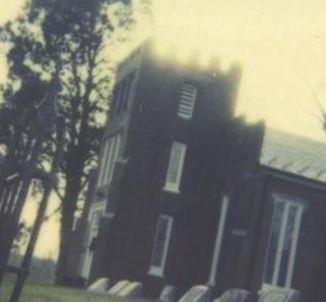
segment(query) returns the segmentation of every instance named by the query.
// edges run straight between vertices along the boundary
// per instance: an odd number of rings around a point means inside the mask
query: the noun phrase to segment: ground
[[[105,302],[113,302],[117,301],[122,302],[129,302],[126,300],[118,299],[96,294],[86,293],[85,291],[65,288],[48,285],[44,285],[33,283],[27,283],[23,291],[22,296],[20,302]],[[9,294],[11,290],[11,283],[6,282],[4,287],[0,291],[0,302],[8,302]]]

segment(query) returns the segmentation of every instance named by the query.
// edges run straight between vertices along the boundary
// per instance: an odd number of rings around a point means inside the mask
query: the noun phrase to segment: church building
[[[221,70],[217,61],[212,61],[206,69],[198,65],[195,54],[188,63],[177,63],[172,52],[164,58],[157,57],[152,41],[148,41],[134,51],[118,68],[111,106],[102,144],[99,167],[88,199],[89,209],[83,249],[78,275],[90,282],[99,277],[108,277],[113,281],[124,279],[136,280],[143,283],[145,297],[156,298],[165,284],[176,286],[180,295],[195,284],[207,284],[213,288],[216,296],[233,287],[255,290],[270,286],[290,287],[300,290],[305,301],[323,302],[326,298],[323,288],[326,272],[326,151],[324,144],[265,128],[263,123],[247,124],[243,118],[234,116],[241,79],[241,68],[235,64],[226,71]]]

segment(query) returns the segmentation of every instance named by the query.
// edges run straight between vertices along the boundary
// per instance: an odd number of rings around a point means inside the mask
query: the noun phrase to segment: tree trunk
[[[71,258],[69,256],[71,242],[73,242],[73,229],[75,213],[78,199],[80,191],[81,181],[81,177],[75,176],[77,173],[73,176],[67,177],[66,181],[66,188],[64,198],[62,201],[62,205],[60,232],[59,255],[56,270],[56,284],[65,286],[69,286],[71,281],[72,275],[69,269],[70,267],[69,262]]]

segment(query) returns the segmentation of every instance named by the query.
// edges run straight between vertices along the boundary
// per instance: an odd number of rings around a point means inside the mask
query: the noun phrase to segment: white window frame
[[[168,167],[167,170],[165,183],[164,190],[176,193],[180,193],[180,186],[183,170],[185,158],[186,154],[187,146],[186,144],[180,142],[174,141],[171,148]],[[176,179],[174,182],[170,180],[171,171],[176,167],[172,166],[175,164],[174,160],[175,155],[176,157],[177,148],[181,148],[181,151],[179,160],[176,164],[177,164],[177,174]]]
[[[99,187],[103,186],[108,185],[111,183],[113,175],[115,163],[117,161],[121,147],[121,133],[119,133],[106,139],[104,144],[104,148],[100,165],[100,169],[98,179],[97,186]]]
[[[213,287],[216,285],[216,281],[218,270],[219,260],[223,242],[225,226],[226,224],[226,220],[229,207],[229,197],[226,195],[224,195],[221,204],[219,217],[219,221],[217,230],[216,235],[214,250],[212,259],[210,273],[209,277],[208,284],[209,285]]]
[[[187,120],[191,119],[193,115],[197,97],[198,91],[197,87],[193,85],[184,83],[186,84],[182,84],[179,100],[178,112],[178,116],[183,119]]]
[[[104,175],[103,180],[103,184],[107,184],[111,183],[112,180],[115,163],[118,157],[121,146],[121,135],[119,134],[116,135],[111,138],[110,157],[109,155],[107,166]]]
[[[101,158],[99,172],[98,177],[97,186],[101,186],[103,182],[104,171],[105,171],[107,161],[109,154],[110,144],[110,140],[108,139],[106,139],[104,143],[103,152]]]
[[[302,202],[288,200],[280,196],[274,195],[274,200],[273,217],[271,222],[271,226],[268,247],[267,247],[262,285],[263,289],[272,287],[277,286],[281,286],[287,288],[291,288],[292,284],[295,262],[300,231],[302,220],[303,211],[305,206]],[[279,235],[277,239],[277,246],[274,265],[272,273],[272,278],[271,282],[266,282],[266,277],[267,263],[270,251],[270,244],[275,212],[275,207],[277,203],[283,203],[284,207],[282,215],[281,225]],[[287,266],[286,273],[285,284],[283,285],[278,284],[279,275],[280,271],[282,253],[285,241],[285,234],[288,221],[289,217],[288,215],[291,207],[296,207],[297,209],[294,220],[294,224],[292,236],[292,240],[290,250],[289,258]]]
[[[94,219],[96,213],[98,213],[102,218],[105,214],[105,202],[95,202],[91,207],[88,216],[88,228],[86,242],[86,250],[83,258],[83,262],[81,267],[80,270],[81,275],[86,279],[88,280],[91,269],[93,261],[93,251],[89,250],[89,247],[92,241],[97,235],[98,237],[99,226],[98,222]]]
[[[151,259],[150,268],[148,273],[151,275],[159,277],[163,277],[164,276],[164,272],[170,241],[172,231],[173,221],[173,217],[166,215],[160,215],[157,223],[156,232],[153,248]],[[157,237],[159,232],[159,227],[161,218],[167,220],[167,226],[163,252],[160,266],[157,266],[152,264],[153,258],[155,254],[156,245],[157,241]]]

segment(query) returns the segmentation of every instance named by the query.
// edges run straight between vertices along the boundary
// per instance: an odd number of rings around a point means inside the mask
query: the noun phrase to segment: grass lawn
[[[48,285],[44,285],[32,283],[26,283],[26,284],[21,297],[20,302],[105,302],[112,301],[127,302],[128,300],[119,299],[101,295],[88,293],[80,290],[70,289],[54,286]],[[0,290],[0,302],[7,302],[9,297],[12,286],[10,282],[6,282],[4,287]]]

